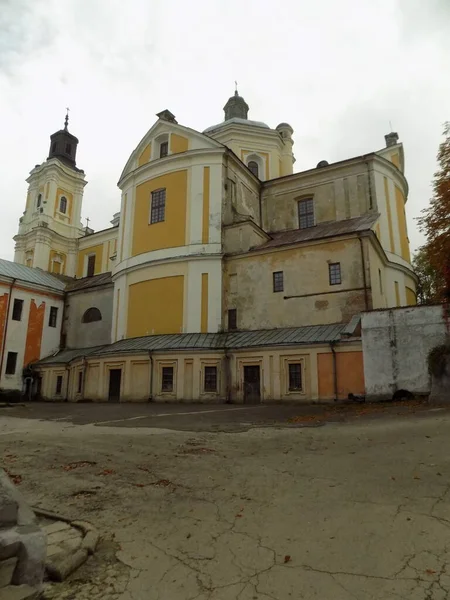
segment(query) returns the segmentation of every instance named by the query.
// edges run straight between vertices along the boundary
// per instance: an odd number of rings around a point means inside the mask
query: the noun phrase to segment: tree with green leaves
[[[438,162],[438,169],[434,176],[433,189],[433,195],[428,207],[422,210],[422,216],[418,219],[419,229],[426,235],[425,253],[432,269],[439,273],[441,278],[445,283],[443,287],[441,300],[450,300],[450,122],[446,122],[444,129],[444,139],[440,145],[437,158]]]
[[[415,254],[412,262],[414,270],[419,279],[417,287],[417,304],[433,304],[441,302],[443,297],[445,286],[445,281],[440,271],[436,270],[431,264],[427,252],[427,246],[422,246]]]

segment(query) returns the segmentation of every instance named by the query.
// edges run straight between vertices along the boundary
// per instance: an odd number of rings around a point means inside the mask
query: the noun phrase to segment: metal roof
[[[101,274],[89,277],[84,277],[70,282],[67,286],[67,291],[70,292],[74,291],[83,290],[108,284],[112,284],[111,272],[106,272]]]
[[[268,330],[242,331],[212,334],[212,333],[173,334],[148,336],[121,340],[98,350],[94,354],[116,354],[130,352],[138,352],[174,350],[218,350],[265,346],[325,343],[341,340],[341,336],[347,324],[340,324],[309,326]]]
[[[0,258],[0,276],[12,278],[26,282],[43,286],[63,292],[67,284],[51,274],[40,269],[30,267],[6,260]]]
[[[352,325],[356,326],[358,321],[354,319],[348,324],[342,323],[334,324],[265,330],[245,331],[240,331],[225,333],[207,333],[175,334],[155,335],[126,339],[104,346],[76,349],[67,349],[53,356],[49,356],[34,363],[36,365],[68,363],[83,356],[102,356],[114,354],[157,352],[183,350],[204,350],[219,351],[270,346],[308,345],[335,342],[343,339],[344,334],[349,334]]]
[[[57,353],[49,356],[33,363],[34,365],[51,364],[63,364],[71,362],[71,361],[84,356],[88,356],[98,350],[101,350],[102,346],[94,346],[96,347],[73,349],[67,349]]]
[[[253,249],[262,249],[315,240],[330,237],[370,230],[379,217],[379,213],[371,213],[362,216],[350,219],[320,223],[315,226],[302,229],[297,229],[280,232],[269,233],[272,239]]]
[[[211,126],[207,128],[202,132],[205,134],[214,131],[230,124],[247,125],[267,129],[271,129],[267,124],[263,122],[250,120],[237,117],[232,117],[232,118],[217,124]]]

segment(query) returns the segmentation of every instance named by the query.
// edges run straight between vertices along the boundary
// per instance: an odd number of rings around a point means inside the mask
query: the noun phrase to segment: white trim
[[[174,262],[189,260],[203,260],[216,257],[221,258],[222,254],[221,244],[200,244],[187,246],[183,246],[151,251],[152,252],[143,253],[121,261],[113,271],[113,281],[126,272],[142,266],[150,266],[154,264],[159,264],[171,261]]]

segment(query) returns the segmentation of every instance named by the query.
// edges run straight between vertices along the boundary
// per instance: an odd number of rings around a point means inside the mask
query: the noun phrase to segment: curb
[[[100,537],[100,535],[96,528],[89,522],[80,520],[73,520],[53,512],[36,507],[31,508],[36,515],[56,521],[64,522],[81,531],[83,538],[81,547],[71,552],[67,552],[59,554],[54,558],[46,560],[45,567],[46,572],[50,580],[61,582],[65,580],[69,575],[83,564],[89,556],[94,554]]]

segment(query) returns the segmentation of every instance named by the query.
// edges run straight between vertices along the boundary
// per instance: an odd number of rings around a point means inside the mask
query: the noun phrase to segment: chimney
[[[398,142],[399,137],[397,133],[395,132],[390,132],[384,136],[385,138],[386,143],[386,147],[389,147],[397,144]]]

